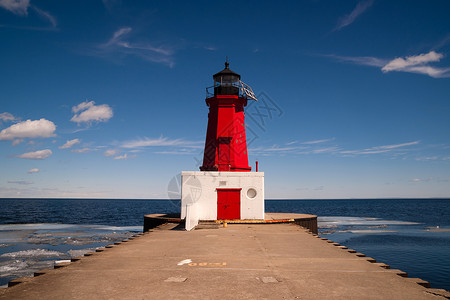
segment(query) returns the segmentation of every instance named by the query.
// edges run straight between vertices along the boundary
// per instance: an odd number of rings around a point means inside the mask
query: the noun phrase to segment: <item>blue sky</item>
[[[242,80],[251,86],[260,101],[251,103],[246,112],[247,133],[250,165],[254,166],[256,159],[265,175],[266,199],[370,198],[391,197],[450,197],[450,3],[446,1],[323,1],[319,0],[274,2],[158,1],[84,0],[78,1],[0,0],[0,197],[168,198],[168,183],[183,170],[198,170],[206,131],[208,109],[205,104],[205,87],[212,85],[212,74],[222,70],[225,57],[229,58],[231,69],[241,74]]]

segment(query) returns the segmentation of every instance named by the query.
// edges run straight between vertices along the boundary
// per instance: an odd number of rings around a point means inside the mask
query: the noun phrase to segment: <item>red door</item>
[[[221,220],[240,219],[240,197],[241,189],[217,189],[217,220]]]

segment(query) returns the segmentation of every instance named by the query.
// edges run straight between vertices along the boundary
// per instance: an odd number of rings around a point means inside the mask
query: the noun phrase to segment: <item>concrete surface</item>
[[[169,229],[174,228],[176,224],[163,225],[141,236],[92,254],[61,268],[40,272],[45,274],[25,280],[21,283],[0,291],[0,299],[409,299],[444,299],[445,291],[425,288],[419,279],[404,278],[398,275],[402,271],[386,269],[379,264],[369,262],[366,257],[359,257],[338,244],[314,236],[295,224],[228,224],[227,228],[195,230],[189,232]]]

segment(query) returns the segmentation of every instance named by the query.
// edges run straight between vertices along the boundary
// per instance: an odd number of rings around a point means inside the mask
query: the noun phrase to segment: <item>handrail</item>
[[[250,86],[241,81],[238,81],[238,83],[224,84],[222,84],[218,82],[213,86],[207,87],[206,90],[206,94],[207,98],[215,96],[214,92],[214,88],[217,87],[222,86],[231,87],[229,86],[235,87],[239,89],[239,96],[245,98],[257,101],[257,99],[253,91]]]

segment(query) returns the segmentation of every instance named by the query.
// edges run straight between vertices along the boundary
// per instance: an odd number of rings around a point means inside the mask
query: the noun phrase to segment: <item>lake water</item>
[[[351,200],[265,200],[266,212],[305,213],[319,215],[319,234],[382,262],[408,273],[410,277],[417,277],[430,282],[433,288],[442,288],[450,290],[450,199],[353,199]],[[176,200],[82,199],[0,199],[0,287],[13,278],[32,275],[34,271],[54,266],[55,261],[66,260],[92,250],[123,239],[142,230],[143,215],[154,213],[175,213],[180,211],[180,201]]]

